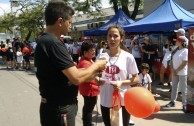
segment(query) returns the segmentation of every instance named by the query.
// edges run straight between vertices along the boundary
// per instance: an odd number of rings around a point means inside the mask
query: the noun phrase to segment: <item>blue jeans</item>
[[[77,104],[66,105],[62,106],[57,106],[46,103],[41,103],[40,106],[40,118],[41,126],[68,126],[66,125],[71,126],[75,126],[75,119],[78,109],[78,108]],[[64,119],[64,115],[66,116]]]

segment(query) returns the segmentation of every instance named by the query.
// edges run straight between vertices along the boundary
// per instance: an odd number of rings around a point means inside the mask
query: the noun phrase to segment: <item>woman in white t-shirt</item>
[[[142,59],[141,54],[141,49],[138,39],[138,37],[135,37],[132,42],[132,43],[130,47],[131,52],[135,59],[138,67],[139,69],[141,65],[141,57]]]
[[[102,72],[102,78],[109,81],[106,81],[100,88],[100,100],[102,116],[105,126],[110,126],[110,109],[112,106],[112,96],[114,91],[119,89],[123,90],[119,92],[121,100],[122,111],[123,121],[123,126],[128,126],[130,115],[125,108],[124,101],[124,94],[130,87],[131,89],[131,85],[138,83],[139,79],[138,78],[138,72],[139,72],[134,58],[132,54],[123,50],[122,50],[120,46],[123,41],[125,35],[124,31],[121,27],[117,25],[113,25],[108,28],[108,32],[107,37],[110,53],[109,56],[109,61],[108,61],[106,69]],[[111,81],[115,81],[114,85],[109,82]],[[129,78],[130,73],[132,76],[132,78]]]
[[[165,106],[168,107],[174,107],[177,98],[178,90],[178,84],[182,92],[182,98],[183,112],[186,112],[187,94],[187,82],[188,64],[188,52],[187,43],[188,39],[184,36],[179,36],[176,41],[176,44],[178,48],[172,53],[172,86],[171,97],[171,101]]]
[[[166,40],[165,44],[163,48],[163,57],[164,55],[162,62],[162,64],[160,70],[160,81],[159,85],[163,85],[164,83],[164,74],[167,68],[171,66],[171,54],[175,47],[172,43],[172,41],[170,37],[167,37]],[[172,79],[171,74],[171,72],[169,75],[168,82],[167,82],[170,87],[171,77]]]

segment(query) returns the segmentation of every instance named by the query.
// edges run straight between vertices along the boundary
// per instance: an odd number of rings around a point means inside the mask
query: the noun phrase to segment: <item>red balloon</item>
[[[26,47],[24,47],[22,51],[24,53],[30,52],[28,51],[30,50]]]
[[[6,49],[4,48],[1,49],[2,52],[6,52]]]
[[[156,100],[155,102],[155,106],[154,113],[158,113],[156,112],[160,111],[160,105]]]
[[[131,88],[125,92],[124,97],[124,101],[125,107],[128,112],[129,113],[134,116],[140,118],[145,118],[149,116],[154,112],[155,106],[155,100],[151,92],[146,89],[142,87],[135,87]]]

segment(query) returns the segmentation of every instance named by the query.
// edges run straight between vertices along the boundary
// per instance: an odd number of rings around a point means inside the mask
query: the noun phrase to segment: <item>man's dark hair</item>
[[[73,8],[69,6],[64,2],[60,0],[57,0],[49,2],[46,8],[45,13],[45,17],[46,25],[52,25],[56,22],[58,18],[62,18],[64,21],[68,20],[73,16],[75,12]]]

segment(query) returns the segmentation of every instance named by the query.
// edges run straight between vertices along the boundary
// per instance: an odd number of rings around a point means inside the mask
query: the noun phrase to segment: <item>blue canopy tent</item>
[[[123,27],[134,22],[134,21],[127,16],[122,10],[123,9],[119,9],[117,13],[106,23],[102,26],[95,29],[88,30],[84,31],[84,36],[98,36],[107,34],[107,30],[109,26],[113,24],[117,24],[121,26],[122,27]]]
[[[160,7],[159,7],[154,11],[150,14],[142,19],[132,24],[124,26],[125,31],[128,32],[153,32],[164,31],[168,31],[175,30],[180,28],[184,28],[193,24],[194,24],[194,14],[191,13],[181,7],[176,3],[172,0],[165,0]]]

